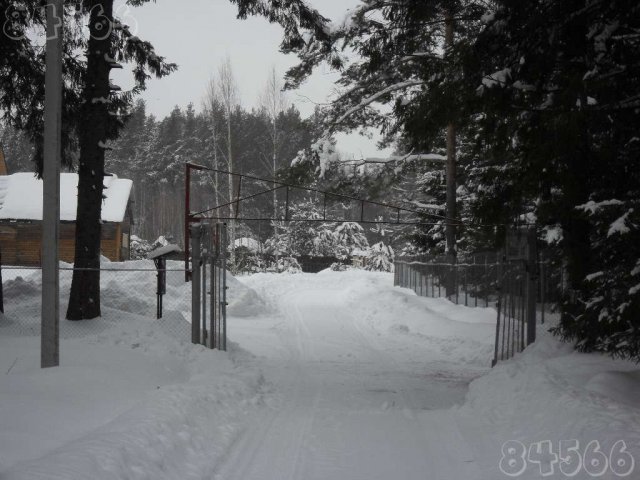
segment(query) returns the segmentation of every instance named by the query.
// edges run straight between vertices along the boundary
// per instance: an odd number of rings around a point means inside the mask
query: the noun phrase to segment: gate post
[[[538,275],[537,254],[537,236],[535,226],[528,228],[527,235],[527,282],[526,286],[527,290],[527,310],[526,314],[527,328],[527,346],[536,341],[536,314],[537,292]]]
[[[192,344],[200,344],[200,338],[201,320],[200,316],[201,306],[200,300],[201,292],[201,280],[200,265],[201,257],[201,224],[190,225],[192,256],[192,274],[191,278],[192,282]]]
[[[221,242],[220,246],[222,275],[222,293],[221,314],[222,328],[220,342],[220,349],[226,352],[227,348],[227,289],[228,291],[226,272],[227,274],[227,245],[229,245],[229,240],[227,230],[227,225],[226,223],[222,225],[221,232]]]

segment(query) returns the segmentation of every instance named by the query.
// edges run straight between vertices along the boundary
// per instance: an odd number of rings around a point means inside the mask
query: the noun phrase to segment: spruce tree
[[[79,147],[78,184],[78,198],[73,279],[66,318],[70,320],[92,319],[100,316],[100,271],[101,215],[105,158],[108,141],[117,138],[122,123],[116,116],[125,112],[131,103],[132,95],[118,95],[120,88],[110,83],[110,70],[120,67],[119,61],[136,63],[135,75],[136,85],[134,93],[144,89],[149,71],[161,78],[175,69],[175,65],[165,63],[163,58],[156,55],[151,45],[132,35],[125,26],[113,17],[113,0],[84,1],[80,6],[79,15],[88,15],[89,27],[89,37],[86,42],[86,68],[83,75],[81,102],[78,106],[77,119],[77,131]]]
[[[541,233],[560,247],[568,281],[561,322],[556,332],[582,350],[599,350],[622,356],[640,358],[640,301],[638,285],[640,250],[638,207],[640,200],[640,171],[637,167],[639,144],[637,133],[640,121],[640,5],[634,1],[619,0],[602,2],[552,0],[532,3],[526,9],[512,1],[498,1],[493,15],[487,17],[487,25],[474,47],[474,59],[468,66],[469,89],[477,88],[476,155],[470,175],[477,198],[475,213],[487,222],[505,222],[526,213],[528,219],[535,218]]]

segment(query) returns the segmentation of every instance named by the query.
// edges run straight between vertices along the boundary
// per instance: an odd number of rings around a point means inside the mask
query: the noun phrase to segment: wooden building
[[[42,180],[37,179],[33,173],[16,173],[12,175],[0,175],[0,251],[3,265],[37,266],[41,265],[42,211]],[[101,245],[102,255],[113,261],[129,260],[131,220],[130,198],[133,181],[110,176],[104,178],[105,189],[102,210],[102,236]],[[73,262],[75,243],[75,223],[77,204],[77,191],[78,175],[73,173],[62,173],[60,185],[60,233],[59,254],[62,261]]]

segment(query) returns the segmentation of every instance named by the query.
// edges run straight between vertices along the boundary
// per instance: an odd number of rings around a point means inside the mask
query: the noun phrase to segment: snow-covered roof
[[[25,220],[42,220],[43,194],[43,181],[35,177],[33,173],[16,173],[8,176],[0,176],[0,219]],[[127,179],[119,179],[116,175],[104,177],[105,188],[103,194],[105,198],[102,205],[102,220],[106,222],[123,222],[132,186],[132,181]],[[60,221],[75,221],[77,206],[77,193],[78,175],[74,173],[61,173],[60,180]]]
[[[178,245],[173,244],[169,244],[158,248],[148,253],[148,259],[154,259],[172,253],[178,253],[182,251]]]

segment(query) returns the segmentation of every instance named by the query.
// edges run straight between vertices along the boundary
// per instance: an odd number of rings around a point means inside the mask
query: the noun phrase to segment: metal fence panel
[[[394,285],[412,289],[417,295],[425,297],[446,298],[454,303],[467,306],[494,308],[497,316],[495,352],[493,364],[506,359],[523,350],[530,341],[527,334],[528,317],[537,322],[544,323],[545,313],[551,303],[558,301],[561,295],[560,286],[562,274],[560,269],[553,267],[550,261],[544,261],[534,264],[535,274],[531,278],[525,260],[503,261],[500,252],[483,252],[472,256],[458,263],[451,263],[447,257],[424,256],[395,259]],[[537,283],[533,289],[527,289],[528,281],[534,277]],[[535,292],[535,301],[529,302],[529,291]]]

